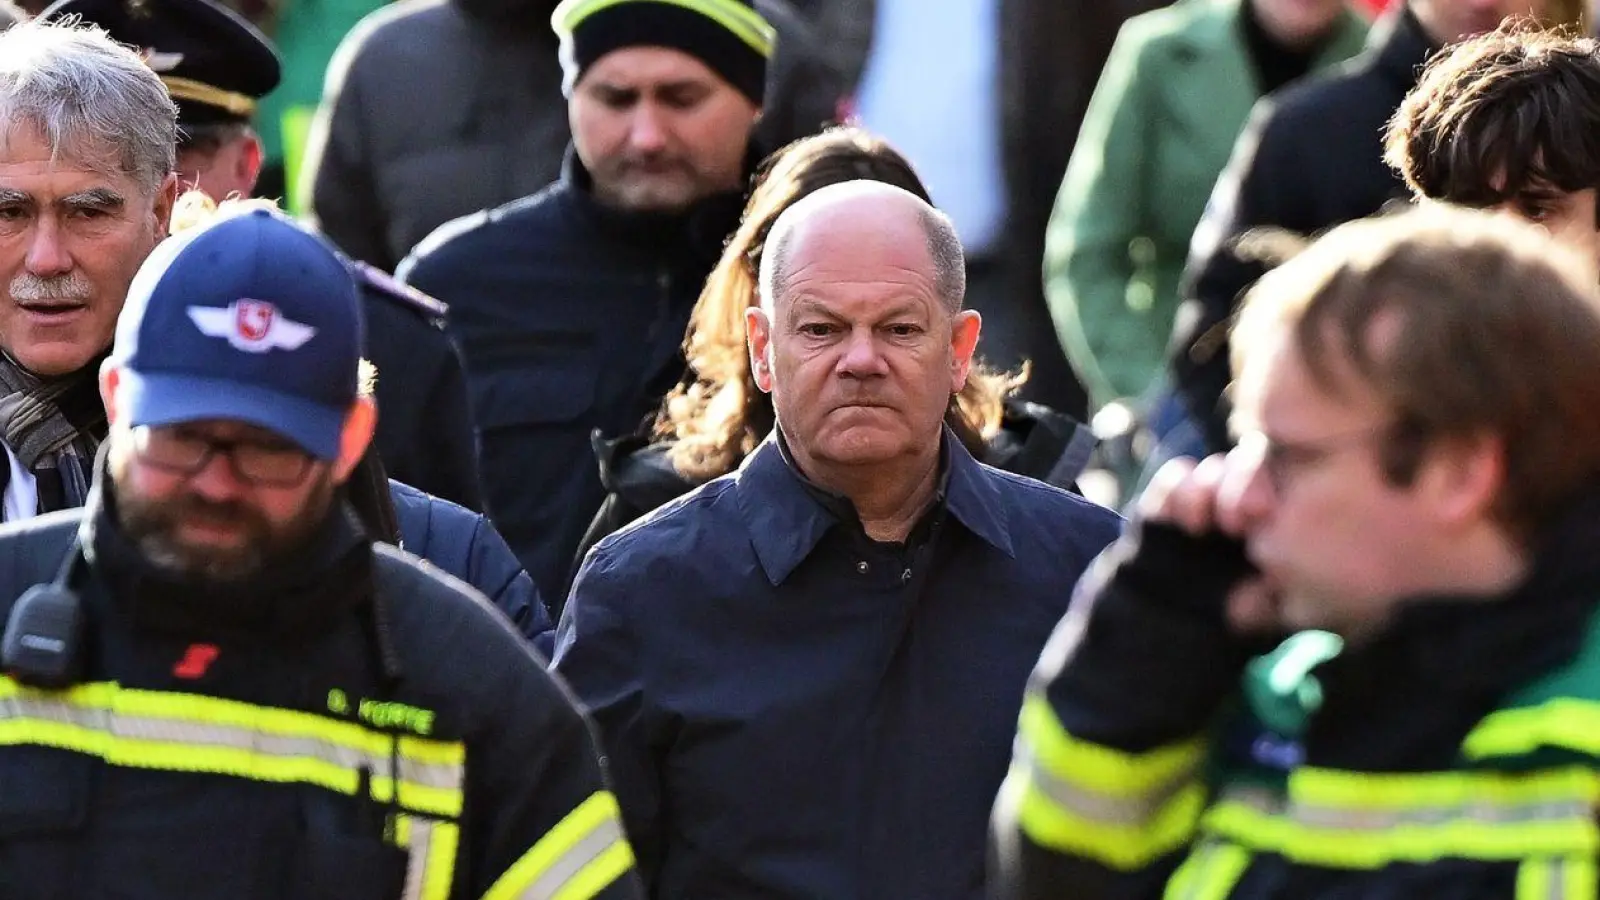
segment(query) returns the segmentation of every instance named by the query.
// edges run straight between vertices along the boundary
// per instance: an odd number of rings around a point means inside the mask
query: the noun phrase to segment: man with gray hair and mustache
[[[175,174],[176,109],[160,79],[133,52],[112,42],[99,30],[58,28],[29,23],[0,32],[0,287],[0,443],[5,450],[3,520],[12,521],[85,503],[106,421],[97,386],[97,370],[111,344],[117,317],[136,270],[165,234],[178,187]]]

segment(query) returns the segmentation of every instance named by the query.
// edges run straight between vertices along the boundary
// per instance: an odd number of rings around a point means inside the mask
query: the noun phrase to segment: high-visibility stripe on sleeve
[[[585,800],[548,832],[487,891],[482,900],[586,900],[598,894],[632,867],[635,858],[623,832],[620,807],[609,791],[598,791]]]
[[[1163,900],[1226,900],[1249,867],[1252,855],[1248,850],[1230,843],[1206,839],[1200,843],[1170,879],[1163,895]]]
[[[1230,787],[1204,815],[1202,830],[1261,852],[1273,852],[1299,864],[1368,871],[1401,862],[1427,862],[1443,858],[1512,861],[1541,856],[1592,856],[1600,851],[1600,834],[1593,812],[1600,795],[1600,775],[1582,766],[1528,773],[1456,772],[1399,775],[1302,769],[1290,774],[1287,796],[1249,787]]]
[[[1193,836],[1205,799],[1204,787],[1195,779],[1205,748],[1199,739],[1138,754],[1127,753],[1076,739],[1064,729],[1043,697],[1031,694],[1023,703],[1016,758],[1006,789],[1016,795],[1019,824],[1024,834],[1037,845],[1060,852],[1083,855],[1121,871],[1140,868],[1181,847]]]
[[[385,802],[393,795],[398,774],[399,804],[414,811],[451,818],[461,815],[465,752],[463,744],[404,736],[398,738],[349,723],[314,714],[194,695],[122,689],[115,683],[91,683],[60,692],[29,689],[0,676],[0,745],[34,745],[81,753],[124,767],[224,775],[259,781],[312,784],[347,795],[357,794],[364,769],[371,777],[372,797]],[[391,771],[393,757],[398,756],[398,773]]]
[[[1475,727],[1463,743],[1462,749],[1466,758],[1476,760],[1527,755],[1543,747],[1564,749],[1591,756],[1600,756],[1600,703],[1573,698],[1558,698],[1535,706],[1501,710],[1490,714]]]
[[[1594,900],[1600,887],[1597,883],[1596,863],[1594,857],[1538,857],[1524,862],[1518,867],[1515,900]]]
[[[728,30],[762,56],[771,58],[776,42],[776,30],[761,14],[750,6],[735,0],[650,0],[655,2],[678,6],[698,13],[712,20]],[[639,0],[567,0],[558,5],[552,16],[552,25],[559,35],[568,35],[585,19],[602,10],[625,3],[641,2]]]

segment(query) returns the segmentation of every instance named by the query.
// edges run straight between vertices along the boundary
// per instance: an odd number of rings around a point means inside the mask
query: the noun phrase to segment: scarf
[[[0,439],[35,477],[39,513],[82,506],[88,498],[97,450],[107,431],[105,411],[98,390],[97,377],[102,353],[77,370],[63,376],[43,379],[22,367],[8,354],[0,353]]]

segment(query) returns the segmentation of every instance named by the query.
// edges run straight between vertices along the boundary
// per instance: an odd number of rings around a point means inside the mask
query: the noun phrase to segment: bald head
[[[899,243],[918,234],[923,238],[930,276],[947,312],[960,311],[965,291],[964,252],[949,218],[910,192],[882,182],[859,179],[822,188],[795,202],[776,219],[766,240],[759,273],[759,290],[763,308],[771,312],[784,299],[793,261],[807,259],[809,244],[817,252],[825,252],[827,244],[861,246],[884,241]]]

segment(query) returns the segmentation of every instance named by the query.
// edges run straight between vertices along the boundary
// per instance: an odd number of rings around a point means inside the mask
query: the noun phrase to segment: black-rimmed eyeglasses
[[[316,460],[299,447],[289,442],[266,441],[256,438],[217,440],[196,429],[184,426],[144,427],[132,429],[132,446],[139,459],[151,466],[184,476],[196,476],[219,454],[227,458],[235,475],[242,481],[261,486],[283,488],[295,487],[302,483],[313,467]]]

